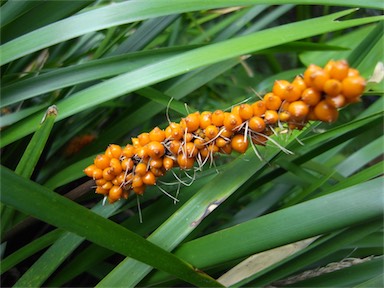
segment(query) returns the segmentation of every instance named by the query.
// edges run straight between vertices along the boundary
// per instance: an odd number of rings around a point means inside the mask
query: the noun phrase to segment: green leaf
[[[175,254],[199,267],[207,267],[233,259],[240,258],[255,253],[314,236],[334,231],[361,222],[383,216],[382,202],[377,200],[383,198],[383,192],[380,188],[384,184],[383,179],[378,178],[373,180],[312,200],[269,214],[247,222],[197,239],[184,244],[176,250]]]
[[[334,31],[381,20],[382,16],[342,21],[334,21],[343,16],[349,15],[354,10],[347,10],[319,18],[303,21],[265,30],[252,34],[209,45],[186,52],[170,58],[121,75],[74,94],[69,98],[56,103],[61,112],[57,120],[61,120],[91,107],[95,105],[147,86],[207,65],[212,64],[259,50],[330,31]],[[28,124],[36,117],[34,116],[16,124],[10,129],[4,133],[3,137],[2,146],[6,145],[32,132],[33,128]],[[285,35],[284,39],[280,35]],[[260,39],[266,39],[261,42]]]
[[[25,213],[38,218],[57,227],[70,231],[99,245],[106,247],[126,256],[134,258],[179,277],[198,286],[219,286],[219,284],[208,276],[202,273],[197,273],[192,266],[168,253],[132,232],[115,223],[93,213],[87,209],[61,196],[38,184],[21,177],[17,175],[10,170],[2,166],[1,169],[1,176],[2,180],[1,185],[1,201],[5,204],[13,207]],[[24,201],[27,196],[29,201]],[[109,230],[109,234],[104,232]],[[33,201],[34,205],[30,205]]]

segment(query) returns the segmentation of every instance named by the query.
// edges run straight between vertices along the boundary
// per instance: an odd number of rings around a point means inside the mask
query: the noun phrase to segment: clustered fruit
[[[350,68],[345,60],[336,61],[331,60],[322,68],[315,65],[310,65],[302,76],[298,76],[291,82],[284,80],[276,80],[273,86],[272,92],[265,94],[263,98],[251,104],[245,103],[232,107],[231,112],[226,112],[221,110],[190,113],[178,123],[172,122],[164,129],[156,127],[151,131],[140,134],[124,147],[114,144],[109,145],[104,154],[100,154],[94,159],[94,163],[84,170],[85,174],[96,181],[96,193],[104,195],[112,203],[122,198],[127,198],[132,191],[138,195],[142,195],[147,186],[156,185],[158,177],[162,176],[168,171],[175,167],[185,170],[201,167],[217,153],[229,154],[234,150],[243,154],[247,149],[251,140],[251,145],[265,145],[276,127],[283,126],[292,129],[302,129],[309,120],[328,122],[334,122],[338,117],[338,109],[350,103],[358,102],[365,88],[365,81],[356,69]]]

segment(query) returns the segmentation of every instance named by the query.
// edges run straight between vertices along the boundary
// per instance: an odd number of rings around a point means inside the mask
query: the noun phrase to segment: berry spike
[[[131,192],[141,196],[145,191],[146,187],[156,185],[157,179],[170,170],[180,185],[191,185],[184,182],[171,170],[176,166],[185,171],[191,169],[200,170],[205,163],[209,162],[214,164],[213,155],[217,153],[229,154],[234,150],[243,154],[249,147],[249,141],[256,155],[261,158],[255,145],[265,145],[267,141],[280,145],[270,137],[276,127],[290,129],[301,129],[310,121],[335,122],[338,117],[339,109],[350,103],[357,102],[364,91],[366,82],[356,69],[350,68],[345,60],[335,61],[331,60],[323,68],[311,64],[302,75],[298,76],[291,82],[284,80],[275,81],[272,91],[254,103],[243,103],[232,108],[231,112],[224,112],[220,110],[190,113],[178,123],[168,121],[169,125],[164,130],[158,127],[147,133],[142,133],[136,138],[132,138],[132,144],[128,144],[124,147],[114,144],[109,145],[104,154],[97,155],[93,163],[84,169],[84,173],[96,181],[96,193],[101,194],[111,203],[123,198],[127,199]],[[157,186],[163,193],[169,196],[177,203],[177,199],[165,192],[161,187]],[[286,149],[278,146],[286,153],[292,153]],[[192,184],[195,177],[191,177]]]

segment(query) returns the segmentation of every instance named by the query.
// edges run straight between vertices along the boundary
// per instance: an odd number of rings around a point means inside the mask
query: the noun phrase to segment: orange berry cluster
[[[285,125],[292,129],[300,129],[310,120],[317,120],[327,122],[334,122],[338,116],[338,109],[349,103],[358,101],[365,88],[365,81],[356,69],[350,68],[347,62],[343,60],[337,61],[330,60],[323,68],[312,64],[307,68],[302,77],[298,76],[291,82],[284,80],[275,81],[272,92],[265,95],[262,99],[251,104],[245,103],[232,107],[231,112],[225,112],[221,110],[190,113],[178,123],[172,122],[164,129],[157,127],[149,132],[142,133],[132,140],[132,144],[128,144],[124,147],[113,144],[109,145],[104,154],[100,154],[95,158],[94,163],[84,170],[85,174],[96,181],[96,192],[106,196],[110,204],[122,198],[127,198],[132,191],[136,194],[142,195],[147,186],[156,185],[157,178],[162,176],[169,170],[175,167],[185,170],[202,167],[208,160],[212,160],[215,153],[229,154],[234,150],[240,153],[244,153],[250,145],[264,145],[273,133],[275,127]]]

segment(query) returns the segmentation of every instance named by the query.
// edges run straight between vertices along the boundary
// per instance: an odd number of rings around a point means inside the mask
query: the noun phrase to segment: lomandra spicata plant
[[[1,4],[1,145],[2,149],[1,188],[2,286],[56,287],[63,286],[91,287],[176,286],[307,286],[382,286],[383,148],[383,67],[382,60],[383,22],[381,1],[297,1],[210,1],[125,1],[6,1]]]

